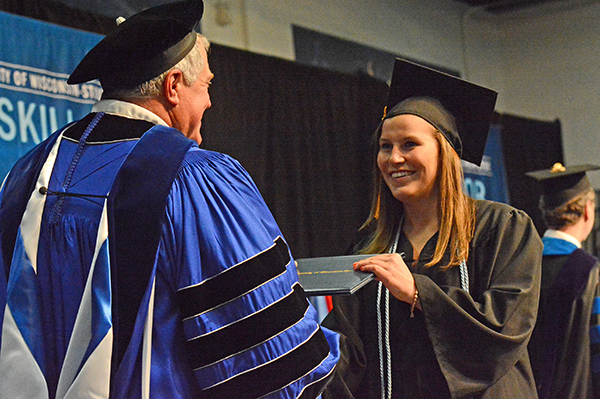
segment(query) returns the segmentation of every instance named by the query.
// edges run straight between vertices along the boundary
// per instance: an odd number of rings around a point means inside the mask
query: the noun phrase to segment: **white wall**
[[[586,5],[547,14],[544,18],[501,18],[495,21],[503,37],[500,75],[504,78],[502,109],[506,112],[533,118],[547,120],[560,119],[562,126],[564,155],[567,164],[600,163],[600,4],[596,0]],[[600,187],[600,172],[593,172],[589,175],[596,189]]]
[[[546,6],[502,15],[492,14],[448,0],[299,0],[292,2],[277,0],[205,0],[206,10],[202,23],[202,31],[216,43],[282,58],[294,60],[292,24],[458,71],[468,80],[493,88],[499,92],[497,111],[542,120],[561,119],[566,164],[600,163],[600,99],[597,93],[600,82],[600,4],[595,0],[568,0],[559,5]],[[600,171],[590,174],[594,187],[600,188]],[[232,21],[226,25],[220,25],[217,18],[225,15]]]
[[[294,60],[294,50],[291,24],[295,24],[307,28],[420,60],[461,70],[461,16],[466,7],[448,0],[378,0],[374,1],[346,0],[325,1],[321,0],[298,0],[290,3],[279,0],[205,0],[206,11],[202,21],[202,30],[212,41],[225,45],[283,58]],[[220,27],[216,20],[218,9],[224,5],[229,9],[232,24]]]

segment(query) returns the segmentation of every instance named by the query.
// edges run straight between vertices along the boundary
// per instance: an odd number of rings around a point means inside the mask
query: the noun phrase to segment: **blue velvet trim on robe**
[[[545,237],[542,239],[543,245],[543,256],[552,255],[569,255],[578,248],[576,245],[568,241],[556,238],[550,237]]]
[[[108,198],[109,240],[112,244],[111,251],[112,278],[115,294],[113,302],[113,314],[116,319],[115,326],[115,348],[113,355],[117,361],[112,363],[118,365],[123,358],[133,331],[138,310],[153,268],[165,212],[166,201],[178,170],[185,155],[194,142],[175,129],[158,125],[145,133],[127,157],[115,179]],[[156,166],[160,166],[160,173],[155,173]],[[160,165],[155,164],[160,160]]]

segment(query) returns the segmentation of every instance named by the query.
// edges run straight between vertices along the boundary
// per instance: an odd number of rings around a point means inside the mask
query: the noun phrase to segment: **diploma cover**
[[[307,296],[338,295],[348,295],[352,294],[375,278],[374,274],[369,272],[353,271],[353,262],[374,256],[373,254],[361,255],[353,255],[307,258],[296,259],[299,278],[299,280],[304,289]]]

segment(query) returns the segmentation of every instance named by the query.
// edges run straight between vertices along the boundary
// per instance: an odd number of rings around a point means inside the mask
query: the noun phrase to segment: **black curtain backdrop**
[[[502,127],[502,144],[511,205],[528,213],[532,218],[539,233],[543,234],[545,229],[538,206],[541,193],[541,185],[533,179],[525,175],[526,172],[548,168],[557,162],[564,163],[560,120],[540,121],[506,114],[498,115],[498,121]]]
[[[250,173],[271,209],[296,257],[326,256],[346,253],[351,237],[367,217],[369,204],[371,179],[371,162],[370,137],[380,120],[387,93],[387,84],[366,76],[346,75],[213,44],[209,62],[216,76],[211,91],[213,106],[206,114],[202,130],[204,138],[203,148],[227,153],[238,159]],[[525,176],[525,172],[551,167],[556,162],[563,162],[560,121],[547,122],[498,113],[495,122],[501,125],[503,150],[511,205],[524,210],[532,217],[540,234],[544,229],[537,205],[540,192],[539,184]],[[0,0],[0,10],[57,24],[103,34],[114,28],[114,19],[71,8],[52,0]]]
[[[115,18],[99,15],[69,7],[59,2],[51,0],[0,0],[0,10],[7,12],[60,25],[105,35],[109,33],[116,26]]]
[[[295,257],[306,257],[344,254],[353,235],[368,216],[370,194],[371,152],[370,139],[381,118],[387,94],[387,84],[366,76],[341,74],[298,64],[293,62],[214,45],[209,56],[209,62],[215,77],[210,90],[213,105],[205,115],[202,130],[204,140],[201,147],[227,153],[240,161],[253,177],[288,241]]]

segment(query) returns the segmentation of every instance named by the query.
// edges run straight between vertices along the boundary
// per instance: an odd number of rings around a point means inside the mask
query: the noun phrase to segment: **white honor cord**
[[[383,347],[382,326],[382,318],[380,305],[381,301],[382,286],[383,286],[381,282],[378,283],[377,304],[377,314],[378,336],[379,360],[380,377],[381,387],[382,399],[387,399],[385,394],[386,390],[386,377],[384,369]]]
[[[391,360],[391,352],[389,336],[389,291],[385,289],[384,308],[384,315],[385,325],[382,327],[381,302],[381,296],[383,289],[383,285],[380,281],[378,284],[377,307],[378,339],[380,375],[381,381],[381,389],[382,399],[391,399],[392,389]],[[388,253],[395,253],[397,249],[401,225],[401,222],[393,243]],[[385,357],[384,354],[384,345],[385,347]],[[384,365],[384,359],[385,361],[385,368]]]
[[[469,292],[469,280],[468,271],[467,267],[466,262],[463,258],[460,263],[460,271],[461,287],[464,291]]]
[[[385,325],[382,325],[381,304],[381,296],[383,289],[383,285],[380,281],[378,284],[377,305],[378,342],[379,354],[379,361],[382,399],[390,399],[392,390],[391,359],[391,354],[389,336],[389,292],[386,288],[385,293],[384,313]],[[469,281],[467,265],[464,259],[460,263],[459,270],[462,290],[469,292]],[[400,231],[400,226],[396,233],[395,239],[388,253],[396,253]],[[384,357],[384,347],[386,352]],[[384,360],[386,364],[384,368]]]

